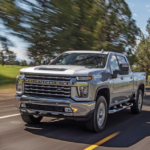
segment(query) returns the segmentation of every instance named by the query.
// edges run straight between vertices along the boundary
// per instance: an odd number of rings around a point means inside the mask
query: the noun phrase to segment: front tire
[[[105,127],[107,119],[108,113],[108,108],[107,103],[105,97],[101,96],[97,99],[97,100],[94,112],[91,119],[87,122],[86,123],[86,127],[89,131],[96,132],[101,132]]]
[[[132,107],[131,108],[131,112],[134,114],[139,114],[141,112],[143,103],[143,94],[141,90],[138,90],[137,97],[136,101],[134,102]]]
[[[32,115],[22,114],[21,113],[22,120],[26,123],[31,124],[35,124],[39,123],[42,119],[44,117],[40,116],[36,117]]]

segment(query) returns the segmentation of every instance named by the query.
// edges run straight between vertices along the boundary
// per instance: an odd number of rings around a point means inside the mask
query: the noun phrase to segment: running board
[[[115,113],[122,110],[127,108],[133,106],[133,103],[130,104],[126,106],[122,106],[121,108],[117,108],[112,110],[109,110],[109,114]]]

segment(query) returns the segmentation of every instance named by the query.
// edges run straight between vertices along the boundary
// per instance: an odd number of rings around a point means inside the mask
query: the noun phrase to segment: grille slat
[[[55,92],[66,93],[70,93],[70,91],[66,91],[62,90],[64,91],[53,90],[49,90],[45,89],[47,90],[43,89],[39,89],[29,88],[25,88],[26,91],[30,90],[28,91],[30,91],[34,90],[32,91],[36,91],[49,92]]]
[[[70,81],[72,77],[62,77],[60,76],[61,77],[57,76],[41,75],[33,75],[29,74],[31,75],[26,75],[24,76],[28,79],[39,79],[52,80],[57,81],[55,80],[61,81],[59,80],[64,81]]]
[[[52,88],[54,88],[52,89],[58,88],[66,90],[70,90],[70,86],[69,88],[67,87],[54,86],[44,85],[30,84],[25,84],[25,87],[29,87],[40,88],[49,88],[47,89]]]
[[[41,95],[43,95],[53,97],[68,97],[66,98],[70,97],[71,93],[71,87],[55,86],[56,85],[52,86],[46,85],[37,84],[33,84],[28,83],[24,84],[25,88],[24,89],[26,94]]]

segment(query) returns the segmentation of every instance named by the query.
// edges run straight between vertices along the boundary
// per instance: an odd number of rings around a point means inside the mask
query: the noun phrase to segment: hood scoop
[[[51,68],[43,67],[39,67],[34,69],[35,70],[47,70],[60,71],[64,71],[68,69],[60,68]]]

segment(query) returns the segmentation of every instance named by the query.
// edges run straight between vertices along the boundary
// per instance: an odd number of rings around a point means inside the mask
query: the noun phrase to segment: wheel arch
[[[105,97],[105,98],[107,102],[108,107],[109,109],[110,103],[110,89],[108,85],[102,85],[104,86],[99,86],[101,87],[97,88],[95,96],[95,102],[100,95]]]
[[[145,86],[144,82],[140,82],[142,83],[139,83],[137,90],[136,97],[139,89],[142,91],[144,97],[145,90]]]

